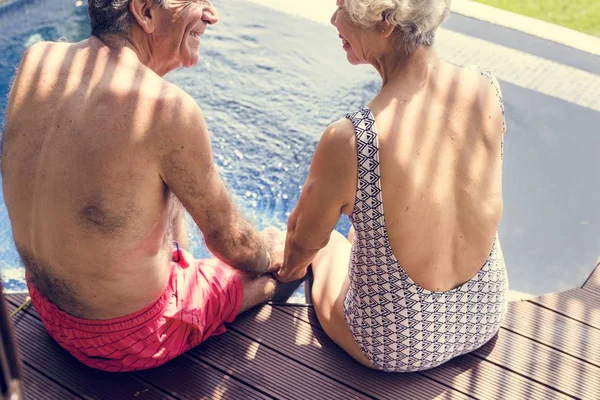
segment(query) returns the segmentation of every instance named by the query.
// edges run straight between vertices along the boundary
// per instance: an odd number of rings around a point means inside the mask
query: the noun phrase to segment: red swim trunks
[[[51,303],[28,281],[28,287],[32,302],[48,332],[55,341],[84,364],[103,371],[118,372],[140,370],[159,366],[198,345],[211,336],[225,333],[224,323],[233,321],[240,309],[243,298],[243,286],[240,276],[230,267],[215,259],[194,261],[191,266],[186,259],[192,261],[190,253],[175,252],[171,276],[165,291],[156,302],[133,314],[109,320],[87,320],[74,317],[64,312]]]

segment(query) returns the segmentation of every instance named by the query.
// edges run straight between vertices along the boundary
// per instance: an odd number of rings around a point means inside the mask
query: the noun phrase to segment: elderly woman
[[[501,93],[497,82],[489,73],[476,69],[463,69],[442,61],[432,46],[436,30],[448,14],[450,0],[339,0],[331,21],[337,29],[349,62],[353,64],[371,64],[381,75],[382,88],[370,103],[329,126],[318,144],[307,180],[297,206],[289,218],[284,265],[278,274],[281,281],[302,278],[311,262],[314,275],[312,295],[316,313],[325,332],[351,356],[364,365],[381,370],[402,372],[429,369],[480,347],[497,333],[506,309],[505,297],[508,283],[497,231],[502,212],[502,190],[501,179],[503,136],[505,129]],[[342,212],[349,216],[355,232],[352,244],[333,230]]]

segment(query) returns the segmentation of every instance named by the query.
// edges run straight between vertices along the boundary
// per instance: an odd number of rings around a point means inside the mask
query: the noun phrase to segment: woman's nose
[[[216,9],[210,0],[207,1],[207,6],[204,10],[203,13],[202,20],[209,24],[213,24],[217,23],[219,19],[218,14]]]
[[[336,26],[335,22],[337,14],[338,11],[336,10],[332,15],[331,19],[330,20],[331,24],[334,26]]]

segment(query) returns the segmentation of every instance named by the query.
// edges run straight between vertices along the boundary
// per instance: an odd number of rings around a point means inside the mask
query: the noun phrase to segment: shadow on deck
[[[29,308],[13,317],[14,330],[21,353],[26,399],[349,399],[470,399],[562,399],[577,398],[600,399],[600,264],[582,288],[510,304],[508,315],[497,337],[478,351],[458,358],[440,367],[420,373],[400,374],[375,372],[359,365],[332,343],[322,331],[311,307],[266,305],[237,319],[224,335],[212,338],[194,350],[158,368],[142,372],[118,374],[105,373],[85,367],[56,345],[46,333],[34,309]],[[11,311],[24,301],[25,295],[8,295]]]

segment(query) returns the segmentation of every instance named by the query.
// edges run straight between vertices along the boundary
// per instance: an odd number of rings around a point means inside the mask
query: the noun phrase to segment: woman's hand
[[[308,267],[302,267],[304,268],[299,268],[295,270],[291,270],[288,268],[281,268],[275,275],[276,279],[283,283],[295,281],[303,278],[307,274]]]
[[[349,120],[343,119],[329,126],[325,131],[315,151],[308,176],[303,188],[297,205],[288,220],[286,243],[283,265],[275,277],[282,282],[288,282],[300,279],[306,275],[309,266],[317,252],[326,246],[333,230],[342,213],[349,214],[354,203],[358,172],[354,127]]]

